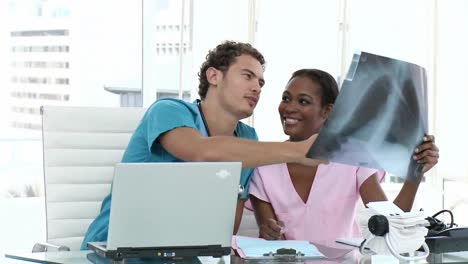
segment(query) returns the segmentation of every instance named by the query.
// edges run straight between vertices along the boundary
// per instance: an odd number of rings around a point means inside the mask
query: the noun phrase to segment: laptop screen
[[[241,162],[187,162],[185,163],[120,163],[116,165],[112,190],[112,199],[107,247],[109,250],[121,247],[152,247],[218,245],[225,247],[230,247],[233,230],[241,168]]]

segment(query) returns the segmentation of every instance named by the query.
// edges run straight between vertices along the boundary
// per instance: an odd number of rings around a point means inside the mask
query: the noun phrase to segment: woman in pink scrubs
[[[260,167],[256,169],[249,188],[250,198],[259,228],[259,236],[266,239],[283,239],[315,241],[320,240],[334,240],[339,237],[355,237],[360,236],[360,231],[354,219],[357,203],[360,195],[364,204],[373,201],[382,201],[387,199],[380,185],[385,172],[372,169],[335,163],[323,164],[313,167],[306,167],[299,164],[288,164],[284,163]],[[290,141],[300,141],[308,138],[319,131],[331,111],[338,92],[337,83],[331,75],[323,71],[315,69],[303,69],[295,72],[290,79],[282,96],[282,100],[278,108],[284,132],[288,135]],[[437,163],[439,155],[433,136],[429,135],[424,137],[422,144],[417,147],[413,158],[424,165],[422,172],[416,184],[408,181],[404,183],[400,192],[393,202],[403,210],[407,212],[411,209],[422,175],[430,169]]]

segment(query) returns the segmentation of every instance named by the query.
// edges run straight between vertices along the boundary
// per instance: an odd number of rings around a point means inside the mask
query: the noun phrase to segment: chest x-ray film
[[[414,181],[423,167],[413,160],[414,150],[422,142],[423,136],[428,132],[427,111],[427,85],[425,69],[415,64],[363,52],[354,56],[351,65],[333,109],[321,130],[317,139],[307,154],[311,158],[346,164],[379,169],[409,180]]]

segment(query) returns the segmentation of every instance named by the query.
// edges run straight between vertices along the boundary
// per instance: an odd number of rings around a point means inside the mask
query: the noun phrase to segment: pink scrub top
[[[287,165],[285,163],[260,167],[255,170],[248,192],[259,199],[270,203],[273,208],[278,219],[284,222],[286,239],[293,240],[324,241],[332,241],[340,237],[356,237],[361,236],[360,230],[355,220],[355,213],[358,200],[360,196],[359,191],[361,185],[368,177],[377,172],[380,181],[382,181],[385,173],[374,169],[333,163],[319,165],[306,203],[305,204],[296,191],[291,180]]]

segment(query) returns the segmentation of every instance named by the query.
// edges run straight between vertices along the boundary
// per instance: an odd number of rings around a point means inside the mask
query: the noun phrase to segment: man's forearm
[[[206,138],[204,141],[199,159],[205,161],[241,161],[244,168],[252,168],[260,166],[288,162],[297,162],[305,157],[306,150],[304,145],[296,142],[259,142],[231,137],[218,136]]]

